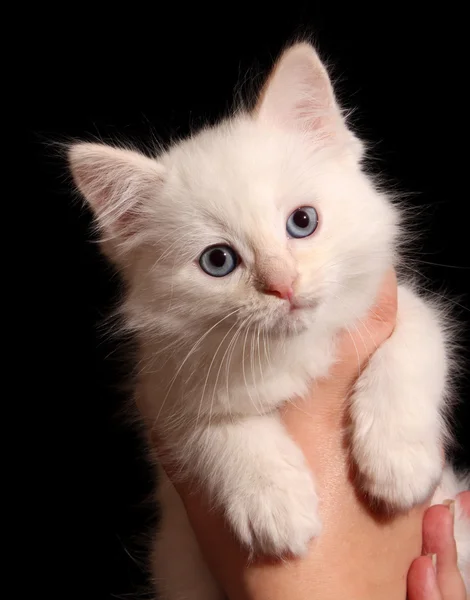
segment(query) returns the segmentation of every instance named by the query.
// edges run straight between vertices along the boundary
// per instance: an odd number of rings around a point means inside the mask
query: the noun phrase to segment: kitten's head
[[[128,285],[128,316],[134,326],[150,331],[155,328],[180,337],[203,331],[223,332],[236,324],[271,332],[297,332],[311,326],[336,327],[356,319],[372,300],[381,276],[392,261],[397,225],[395,212],[389,201],[377,191],[361,169],[362,145],[348,129],[337,103],[326,70],[310,44],[297,44],[283,53],[263,89],[253,113],[239,115],[173,146],[154,160],[133,151],[96,144],[81,143],[71,146],[69,158],[76,184],[93,209],[107,255],[121,268]]]

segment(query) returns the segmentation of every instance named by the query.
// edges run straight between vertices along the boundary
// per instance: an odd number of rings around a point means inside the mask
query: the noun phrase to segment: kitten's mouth
[[[290,305],[289,312],[292,313],[297,313],[304,310],[310,310],[314,309],[318,306],[318,302],[309,300],[311,301],[294,300]]]
[[[311,313],[315,310],[318,305],[318,301],[306,300],[293,300],[287,308],[286,306],[286,311],[278,321],[275,327],[279,332],[284,334],[289,333],[296,335],[307,329],[311,320]]]
[[[273,302],[273,311],[265,321],[262,317],[263,325],[271,334],[288,335],[296,335],[307,329],[313,320],[312,314],[318,307],[320,300],[314,299],[309,299],[297,298],[290,301],[291,302],[284,301],[276,306]]]

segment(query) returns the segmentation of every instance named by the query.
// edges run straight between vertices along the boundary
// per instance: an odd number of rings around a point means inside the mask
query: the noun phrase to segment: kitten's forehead
[[[250,120],[243,120],[206,130],[174,147],[166,157],[169,176],[167,199],[171,210],[164,216],[173,219],[176,205],[181,219],[192,232],[192,252],[200,251],[207,245],[223,242],[232,243],[254,251],[261,248],[271,252],[277,252],[286,247],[286,221],[293,210],[301,206],[314,206],[322,216],[323,210],[328,210],[328,222],[337,224],[355,222],[358,210],[365,210],[373,216],[375,202],[369,200],[372,191],[356,167],[352,168],[329,148],[316,143],[310,136],[289,132],[272,127],[264,127]],[[328,225],[322,229],[328,238],[331,232]]]
[[[262,128],[251,120],[223,124],[215,129],[206,130],[176,147],[168,156],[172,173],[171,192],[174,200],[176,191],[179,199],[192,214],[194,227],[203,235],[213,232],[215,237],[227,234],[250,239],[263,240],[265,244],[278,237],[282,239],[284,235],[284,221],[288,212],[300,204],[311,203],[313,191],[311,177],[305,176],[308,169],[305,162],[315,162],[314,152],[304,146],[301,139],[281,130]]]

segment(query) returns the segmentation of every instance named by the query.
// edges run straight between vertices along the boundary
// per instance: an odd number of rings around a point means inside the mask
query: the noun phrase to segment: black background
[[[25,465],[32,517],[42,532],[27,544],[35,564],[47,565],[38,571],[37,591],[43,588],[48,598],[145,598],[143,570],[145,534],[152,522],[152,510],[144,502],[152,487],[137,435],[123,425],[117,413],[124,396],[117,390],[121,379],[115,344],[105,338],[98,326],[117,297],[117,282],[91,241],[89,214],[73,202],[65,168],[51,142],[72,138],[132,138],[148,144],[155,135],[166,141],[171,134],[183,135],[208,119],[215,119],[229,108],[234,88],[250,68],[252,77],[265,73],[284,44],[298,33],[313,34],[323,55],[332,62],[345,106],[359,108],[354,120],[363,136],[375,144],[375,167],[403,190],[411,192],[410,203],[422,207],[421,224],[427,232],[416,255],[422,271],[430,278],[429,287],[459,302],[467,363],[469,358],[470,262],[468,247],[468,200],[467,51],[464,47],[463,16],[449,4],[430,8],[387,6],[348,9],[314,2],[242,6],[221,4],[206,8],[126,6],[109,12],[87,9],[29,14],[19,72],[21,80],[20,125],[25,124],[31,166],[18,186],[28,185],[27,208],[38,240],[34,250],[31,286],[43,305],[32,315],[41,328],[39,359],[46,361],[25,416],[39,435]],[[469,464],[469,400],[456,411],[456,430],[461,447],[456,450],[456,460]],[[462,377],[462,398],[469,398],[469,378]]]

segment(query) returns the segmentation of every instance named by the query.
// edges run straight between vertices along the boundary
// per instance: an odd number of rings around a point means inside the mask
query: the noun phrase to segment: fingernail
[[[447,506],[451,514],[452,518],[453,521],[455,517],[455,501],[450,499],[443,501],[443,505]]]
[[[434,552],[434,554],[428,554],[427,556],[431,559],[434,571],[436,572],[437,564],[437,556]]]

